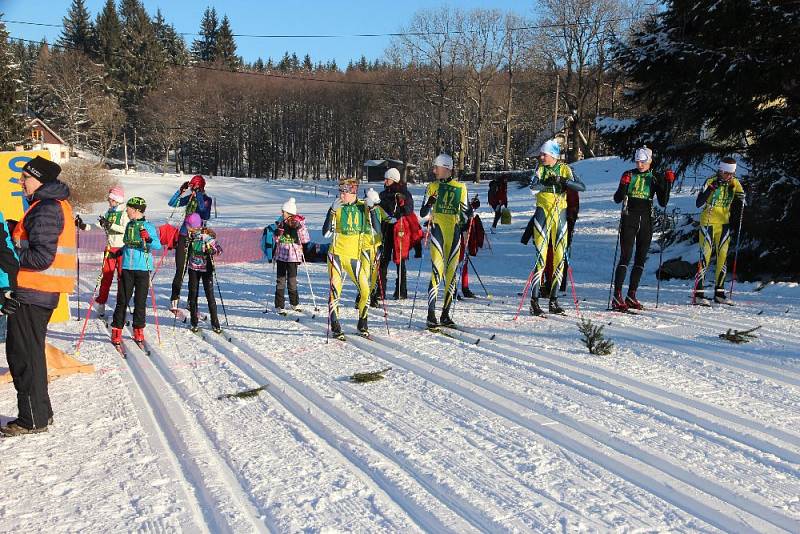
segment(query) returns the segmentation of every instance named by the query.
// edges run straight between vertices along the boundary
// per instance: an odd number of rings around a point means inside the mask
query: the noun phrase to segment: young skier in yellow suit
[[[359,312],[358,329],[362,335],[368,336],[368,309],[367,305],[370,293],[369,281],[374,251],[371,235],[380,232],[380,223],[374,209],[375,203],[369,198],[364,201],[357,199],[357,181],[353,179],[340,180],[339,196],[330,207],[323,228],[323,235],[334,235],[328,258],[328,266],[331,296],[329,302],[330,329],[335,338],[344,339],[338,317],[339,300],[345,272],[357,286],[359,294],[358,307]]]
[[[446,154],[440,154],[434,161],[433,171],[437,180],[427,187],[420,214],[424,219],[430,212],[430,250],[432,266],[431,279],[428,292],[428,315],[426,323],[428,328],[436,328],[440,326],[452,327],[456,325],[450,317],[450,309],[454,298],[456,285],[456,271],[459,263],[462,227],[472,218],[472,210],[468,203],[468,194],[467,187],[452,177],[453,163],[452,157]],[[445,291],[441,319],[437,321],[436,312],[436,304],[440,282],[444,279]]]
[[[533,315],[542,315],[543,311],[539,305],[538,298],[547,263],[548,245],[552,243],[553,257],[553,274],[550,290],[549,312],[564,314],[557,300],[557,291],[564,273],[564,261],[567,239],[566,207],[567,209],[566,187],[580,192],[585,190],[585,185],[573,175],[571,168],[567,165],[558,161],[560,154],[560,145],[554,140],[550,140],[541,145],[539,158],[541,163],[532,176],[531,189],[538,190],[536,197],[536,209],[531,221],[536,258],[533,277],[531,281],[531,301],[530,310]]]
[[[716,258],[715,275],[715,302],[730,305],[734,304],[725,294],[724,285],[727,268],[726,263],[731,234],[730,227],[731,206],[735,203],[744,203],[744,191],[741,184],[735,176],[736,162],[731,158],[723,158],[720,163],[717,174],[706,181],[696,200],[696,206],[703,209],[700,220],[699,241],[701,252],[695,283],[694,304],[709,305],[704,293],[705,275],[713,252]]]

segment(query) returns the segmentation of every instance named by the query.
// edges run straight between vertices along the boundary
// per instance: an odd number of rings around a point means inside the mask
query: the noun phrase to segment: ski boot
[[[380,303],[379,296],[376,294],[372,294],[370,298],[369,305],[370,307],[375,308],[380,308]]]
[[[223,331],[220,326],[214,326],[212,329],[212,331],[216,334],[222,334]]]
[[[111,332],[111,339],[112,343],[115,347],[119,349],[122,344],[122,328],[112,327]]]
[[[694,304],[701,306],[710,307],[711,305],[710,301],[705,295],[703,290],[695,291],[694,298]]]
[[[453,328],[457,328],[455,323],[450,316],[450,312],[449,308],[445,308],[442,312],[439,323],[441,327]]]
[[[475,294],[467,287],[463,287],[462,290],[463,297],[466,298],[472,299],[477,298]]]
[[[628,311],[628,307],[625,300],[622,296],[620,288],[619,290],[615,290],[611,303],[611,310],[619,312],[623,312],[623,313]]]
[[[144,337],[144,327],[134,327],[134,340],[137,344],[144,343],[145,338]]]
[[[635,291],[629,291],[625,299],[625,304],[628,309],[643,310],[644,308],[642,304],[637,300],[636,296]]]
[[[539,304],[539,298],[532,298],[530,304],[530,311],[531,315],[536,316],[545,316],[545,313]]]
[[[368,319],[365,317],[359,319],[357,325],[357,329],[361,336],[369,338],[368,323]]]
[[[426,328],[435,330],[441,326],[433,310],[429,310],[426,322]]]
[[[565,314],[564,310],[560,305],[557,299],[557,296],[551,296],[549,302],[549,312],[553,314],[563,315]]]
[[[330,324],[330,328],[331,336],[336,339],[343,341],[346,339],[341,329],[340,323],[336,320],[332,320]]]
[[[726,296],[724,289],[719,288],[715,290],[714,302],[730,306],[734,305],[733,301]]]

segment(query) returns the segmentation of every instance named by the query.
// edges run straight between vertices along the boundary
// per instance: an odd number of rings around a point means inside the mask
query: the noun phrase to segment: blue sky
[[[144,0],[144,4],[151,16],[159,7],[166,19],[181,32],[197,32],[202,15],[207,5],[215,6],[220,18],[226,13],[231,21],[234,33],[249,34],[327,34],[386,33],[395,32],[409,21],[418,9],[439,7],[444,2],[433,0],[354,0],[350,1],[322,0],[240,0],[209,2],[190,0]],[[386,37],[318,39],[296,38],[267,39],[239,37],[237,41],[238,51],[247,61],[253,61],[259,56],[265,59],[269,56],[279,59],[285,51],[296,52],[301,59],[307,52],[315,62],[335,59],[340,66],[345,66],[350,59],[358,59],[362,54],[371,60],[382,57],[390,39]],[[4,13],[4,20],[16,20],[55,24],[60,24],[72,0],[0,0],[0,12]],[[534,5],[533,0],[461,0],[448,4],[466,9],[477,7],[493,8],[529,16]],[[45,37],[51,42],[56,41],[61,29],[6,23],[11,36],[37,40]],[[106,0],[85,0],[93,19]],[[194,36],[184,36],[189,45]]]

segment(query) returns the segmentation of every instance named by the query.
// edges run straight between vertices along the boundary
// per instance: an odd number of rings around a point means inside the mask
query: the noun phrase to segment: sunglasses
[[[353,192],[351,187],[349,186],[339,186],[338,190],[340,194],[341,193],[351,193]]]

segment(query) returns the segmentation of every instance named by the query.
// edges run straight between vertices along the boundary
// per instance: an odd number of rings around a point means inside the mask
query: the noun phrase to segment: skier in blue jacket
[[[210,220],[213,199],[205,193],[206,180],[201,176],[197,175],[190,180],[182,184],[180,188],[174,193],[168,203],[171,208],[185,207],[184,222],[181,226],[177,243],[175,247],[176,256],[176,270],[172,284],[170,302],[173,313],[177,310],[178,302],[183,281],[187,266],[188,238],[188,231],[186,223],[186,219],[194,213],[198,214],[203,222]]]
[[[144,341],[144,333],[146,310],[146,303],[150,281],[150,273],[154,268],[153,256],[151,252],[162,248],[157,231],[151,223],[145,220],[146,201],[140,197],[133,197],[127,201],[127,213],[130,220],[125,229],[122,253],[122,274],[118,282],[118,291],[112,325],[112,343],[119,348],[122,342],[122,328],[125,324],[126,310],[132,296],[134,296],[134,310],[133,315],[134,341],[140,343]]]

